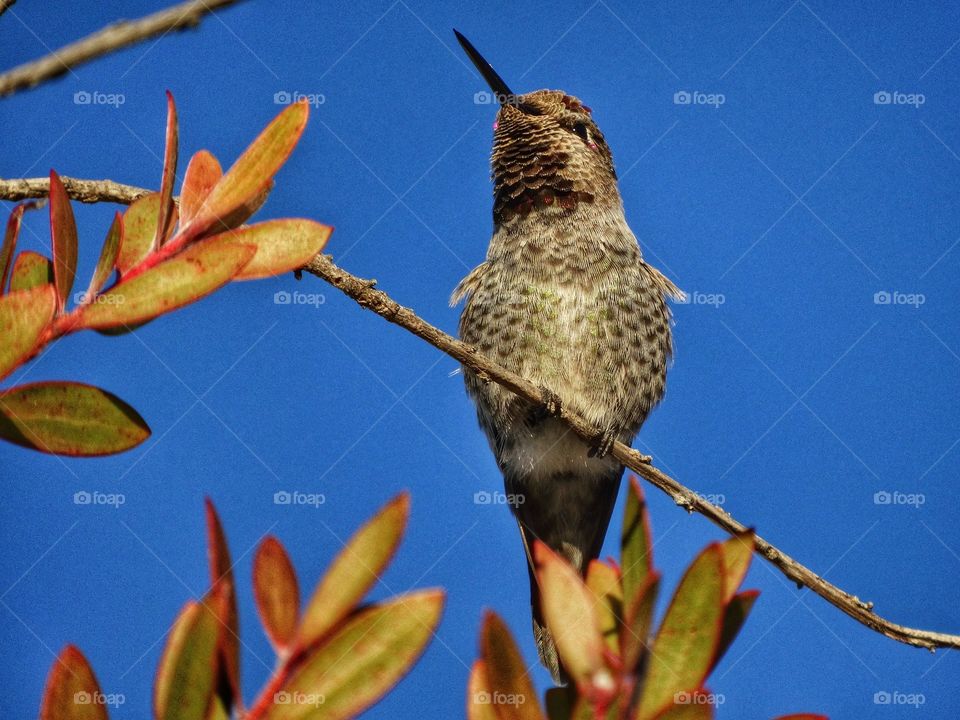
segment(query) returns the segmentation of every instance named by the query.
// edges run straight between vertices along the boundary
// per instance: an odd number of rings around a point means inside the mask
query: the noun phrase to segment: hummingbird
[[[493,231],[485,260],[461,281],[450,298],[454,306],[465,300],[459,326],[460,338],[493,360],[541,387],[545,402],[539,408],[464,367],[465,384],[502,475],[528,561],[534,637],[541,661],[558,685],[567,681],[554,640],[545,625],[531,549],[538,539],[585,575],[590,561],[599,556],[625,468],[608,453],[615,441],[631,444],[648,415],[664,395],[667,368],[672,356],[671,319],[667,298],[682,299],[684,294],[663,274],[644,261],[638,241],[626,222],[611,151],[588,106],[561,90],[540,90],[515,94],[471,43],[454,29],[457,40],[488,85],[499,107],[494,125],[492,157]],[[601,430],[594,442],[585,442],[557,417],[560,406],[575,412]]]

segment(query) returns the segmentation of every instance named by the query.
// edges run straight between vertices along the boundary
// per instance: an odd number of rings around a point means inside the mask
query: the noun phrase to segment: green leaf
[[[305,101],[291,105],[280,113],[258,136],[210,192],[199,214],[187,225],[180,232],[190,238],[199,238],[210,231],[218,232],[222,225],[217,224],[244,206],[253,202],[268,189],[274,175],[285,162],[300,138],[307,122],[309,110]]]
[[[741,593],[733,597],[729,602],[725,610],[722,625],[721,634],[716,654],[711,666],[711,672],[721,660],[742,628],[760,592],[753,590]]]
[[[62,311],[68,299],[75,279],[78,251],[77,229],[70,201],[62,182],[55,171],[51,169],[50,174],[49,207],[55,283],[58,295],[58,311]]]
[[[23,215],[26,209],[36,208],[36,203],[30,202],[17,205],[11,213],[7,224],[3,243],[0,247],[0,296],[4,293],[6,289],[11,267],[11,263],[16,246]]]
[[[239,244],[209,241],[196,244],[143,272],[120,282],[98,298],[96,302],[86,306],[79,312],[78,327],[97,328],[135,324],[148,320],[198,300],[226,284],[249,260],[255,252],[254,248]]]
[[[316,589],[304,613],[297,643],[301,648],[310,645],[333,628],[359,603],[379,577],[389,563],[402,537],[409,513],[410,500],[408,493],[402,493],[385,506],[379,513],[355,533],[335,559]]]
[[[746,576],[754,550],[754,532],[749,530],[734,536],[723,542],[720,546],[724,575],[724,587],[723,602],[727,603],[735,595]]]
[[[485,667],[487,684],[492,694],[490,698],[497,706],[504,706],[511,718],[518,720],[541,720],[543,713],[535,689],[530,679],[527,667],[505,623],[494,612],[486,612],[481,633],[481,652]]]
[[[0,380],[17,367],[35,351],[42,334],[53,318],[56,306],[56,293],[52,285],[47,285],[29,290],[19,291],[0,296],[0,337],[4,338],[0,346]]]
[[[623,598],[619,575],[618,571],[605,563],[598,560],[592,560],[588,566],[586,585],[593,595],[601,633],[609,649],[615,654],[619,654],[619,619],[623,612]]]
[[[150,436],[150,430],[141,416],[131,407],[115,395],[96,387],[78,383],[53,381],[16,386],[0,393],[0,437],[20,445],[48,453],[73,456],[97,456],[118,453],[136,446]]]
[[[426,590],[411,593],[365,609],[352,616],[325,642],[308,654],[302,665],[274,696],[265,716],[266,720],[300,720],[306,718],[322,718],[326,720],[353,718],[378,700],[405,675],[423,652],[438,623],[443,605],[443,591]]]
[[[488,678],[485,663],[481,660],[477,660],[472,667],[468,681],[467,712],[467,720],[501,720],[498,715],[497,708],[493,703],[494,698]]]
[[[166,93],[167,101],[167,121],[165,143],[165,152],[161,183],[158,220],[152,245],[153,250],[158,249],[165,241],[173,229],[175,217],[175,212],[173,200],[173,188],[175,179],[178,156],[178,125],[176,107],[172,93],[168,89]]]
[[[51,260],[40,254],[32,251],[23,251],[17,257],[12,270],[10,284],[10,291],[14,292],[33,289],[54,282],[53,264]]]
[[[254,558],[253,584],[256,604],[266,632],[279,655],[285,654],[296,633],[299,616],[299,588],[296,574],[289,557],[283,545],[274,536],[268,536],[260,545]]]
[[[579,686],[603,688],[613,683],[604,661],[604,641],[600,631],[598,613],[593,595],[574,568],[540,541],[536,541],[534,547],[534,557],[540,585],[541,603],[546,623],[554,639],[563,665]]]
[[[156,236],[162,200],[160,193],[150,193],[139,198],[128,207],[123,216],[124,237],[115,265],[122,275],[128,272],[144,260],[150,252]],[[176,225],[176,207],[169,225],[170,230]]]
[[[117,211],[102,248],[101,254],[87,290],[82,300],[84,305],[93,301],[106,283],[114,269],[123,239],[123,216]]]
[[[108,716],[100,686],[90,665],[80,650],[72,645],[68,645],[56,659],[48,675],[40,712],[40,720],[107,720]]]
[[[184,607],[170,631],[156,674],[153,698],[155,720],[204,720],[212,699],[215,685],[218,638],[221,628],[218,609],[191,601]]]
[[[647,578],[646,584],[638,590],[636,595],[625,608],[623,625],[621,629],[621,656],[625,670],[632,673],[637,671],[650,639],[654,610],[659,587],[659,575],[653,571]]]
[[[201,150],[192,157],[188,165],[181,190],[179,207],[181,224],[185,226],[198,214],[205,200],[212,189],[222,177],[222,169],[216,158],[206,150]]]
[[[719,545],[711,544],[699,555],[687,570],[675,592],[652,646],[637,718],[643,720],[653,717],[671,704],[675,693],[699,687],[707,674],[719,643],[724,606],[723,601],[723,566]]]
[[[240,674],[239,629],[237,601],[231,556],[223,527],[213,503],[208,496],[205,500],[205,507],[209,568],[212,595],[222,598],[223,621],[224,629],[220,636],[219,648],[221,660],[219,667],[220,671],[225,677],[225,683],[218,682],[218,691],[222,693],[222,700],[226,707],[232,707],[234,700],[240,698]]]
[[[283,219],[263,222],[213,236],[228,241],[251,245],[257,248],[256,254],[234,279],[241,280],[256,279],[273,276],[299,269],[308,263],[326,244],[332,231],[330,227],[305,219]]]
[[[621,540],[623,596],[628,599],[634,597],[639,589],[645,585],[653,564],[651,533],[648,513],[642,489],[636,476],[630,476]]]

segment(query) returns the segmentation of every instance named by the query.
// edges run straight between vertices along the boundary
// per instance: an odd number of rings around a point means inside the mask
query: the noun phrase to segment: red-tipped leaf
[[[222,176],[222,170],[219,162],[212,154],[204,149],[193,155],[188,165],[184,178],[180,196],[180,222],[185,226],[199,213],[205,200]]]
[[[39,716],[40,720],[107,720],[108,716],[104,695],[89,663],[79,649],[70,644],[60,654],[52,666],[48,676]]]
[[[173,191],[178,157],[178,124],[176,108],[172,93],[168,89],[166,93],[167,101],[167,124],[166,129],[164,162],[161,182],[158,221],[151,249],[158,249],[166,239],[173,227],[174,217]]]
[[[58,311],[62,311],[67,301],[75,279],[78,253],[78,243],[76,223],[67,193],[57,173],[51,169],[50,174],[49,209],[55,283],[58,297]]]
[[[283,544],[273,536],[268,536],[260,545],[254,558],[254,570],[253,581],[256,604],[266,632],[279,655],[285,654],[296,633],[299,616],[299,587],[295,571]]]
[[[0,379],[6,376],[35,351],[43,333],[53,318],[57,302],[55,290],[50,284],[32,289],[0,296],[0,375]]]

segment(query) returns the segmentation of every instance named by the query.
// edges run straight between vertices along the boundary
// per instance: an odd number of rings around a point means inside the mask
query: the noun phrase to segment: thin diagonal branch
[[[154,36],[196,26],[204,16],[218,9],[235,3],[240,0],[189,0],[140,19],[131,21],[121,20],[37,60],[28,62],[0,75],[0,97],[31,87],[58,76],[83,63]],[[7,9],[11,3],[5,3],[2,9]]]
[[[423,320],[411,310],[400,305],[382,291],[375,289],[376,281],[361,279],[336,266],[328,256],[318,255],[303,270],[329,283],[363,307],[419,337],[475,372],[484,381],[495,382],[535,405],[544,405],[546,400],[539,388],[529,381],[493,362],[470,345],[460,341]],[[960,649],[960,636],[907,627],[892,622],[873,612],[873,603],[864,601],[832,584],[761,537],[755,536],[756,553],[801,587],[806,587],[863,625],[885,636],[906,644],[931,650],[938,648]],[[648,457],[617,441],[610,452],[620,462],[669,496],[688,512],[697,512],[730,534],[739,534],[748,528],[723,510],[650,464]],[[561,407],[557,414],[578,435],[589,442],[596,440],[601,431],[567,408]],[[125,202],[118,196],[111,196],[110,201]],[[0,183],[0,199],[4,188]],[[79,183],[100,181],[74,181]]]
[[[68,195],[71,199],[86,203],[108,202],[124,204],[128,204],[152,191],[146,189],[114,182],[110,180],[91,180],[61,177]],[[49,178],[29,178],[27,179],[0,179],[0,200],[18,201],[46,197],[49,193]]]
[[[304,270],[328,282],[365,308],[416,335],[478,374],[482,380],[495,382],[535,405],[546,403],[540,388],[529,381],[493,362],[473,348],[424,321],[411,310],[400,305],[383,292],[374,288],[375,281],[360,279],[339,268],[326,256],[317,256]],[[886,620],[873,612],[871,603],[865,602],[833,585],[762,538],[756,536],[756,552],[797,584],[808,588],[862,624],[890,638],[907,644],[932,650],[939,647],[960,649],[960,636],[906,627]],[[619,461],[671,497],[680,506],[691,512],[698,512],[730,534],[742,533],[747,527],[679,482],[652,466],[641,453],[617,441],[611,452]],[[567,422],[577,435],[589,442],[600,437],[600,430],[566,408],[561,407],[558,417]]]

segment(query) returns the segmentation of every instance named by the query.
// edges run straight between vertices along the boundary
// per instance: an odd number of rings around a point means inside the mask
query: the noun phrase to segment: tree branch
[[[537,386],[491,361],[473,348],[424,321],[409,309],[401,306],[382,291],[374,289],[375,281],[360,279],[339,268],[326,256],[317,256],[304,270],[324,280],[347,295],[363,307],[416,335],[477,373],[482,380],[495,382],[535,405],[542,405],[546,400]],[[872,612],[873,603],[865,602],[833,585],[762,538],[756,536],[756,552],[798,585],[807,587],[862,624],[890,638],[907,644],[932,650],[939,647],[960,649],[960,636],[911,628],[893,623]],[[729,533],[736,534],[748,529],[727,512],[710,503],[679,482],[649,464],[641,453],[617,441],[611,452],[619,461],[671,497],[681,507],[704,516]],[[583,439],[594,442],[601,431],[562,406],[558,415]]]
[[[122,184],[109,180],[91,180],[60,177],[70,198],[85,203],[107,202],[128,204],[152,191],[143,188]],[[0,199],[14,201],[46,197],[49,193],[49,178],[30,178],[28,179],[0,179]]]
[[[376,281],[361,279],[336,266],[328,256],[318,255],[303,270],[329,283],[363,307],[419,337],[475,372],[486,382],[495,382],[535,405],[543,405],[545,401],[540,389],[531,382],[493,362],[475,349],[424,321],[411,310],[398,304],[385,293],[374,288]],[[912,628],[894,623],[874,613],[872,602],[866,602],[840,589],[759,536],[755,536],[755,551],[800,587],[806,587],[863,625],[885,636],[906,644],[931,650],[938,648],[960,649],[960,636]],[[652,466],[643,454],[617,441],[610,452],[620,462],[672,498],[676,504],[691,512],[697,512],[730,534],[737,534],[749,529],[725,511],[709,502],[676,480]],[[596,440],[601,431],[567,408],[561,407],[557,415],[571,427],[577,435],[589,442]],[[148,191],[105,181],[71,180],[81,185],[104,183],[142,194]],[[116,202],[131,202],[134,197],[120,193],[104,193],[103,199]],[[0,198],[4,197],[4,183],[37,181],[2,181],[0,185]]]
[[[0,15],[7,11],[14,3],[15,5],[16,0],[0,0]]]
[[[198,25],[203,16],[218,9],[235,3],[240,0],[190,0],[134,21],[119,21],[37,60],[26,63],[0,75],[0,97],[31,87],[69,71],[72,67],[154,36],[188,28]],[[0,13],[14,3],[4,3],[0,9]]]

